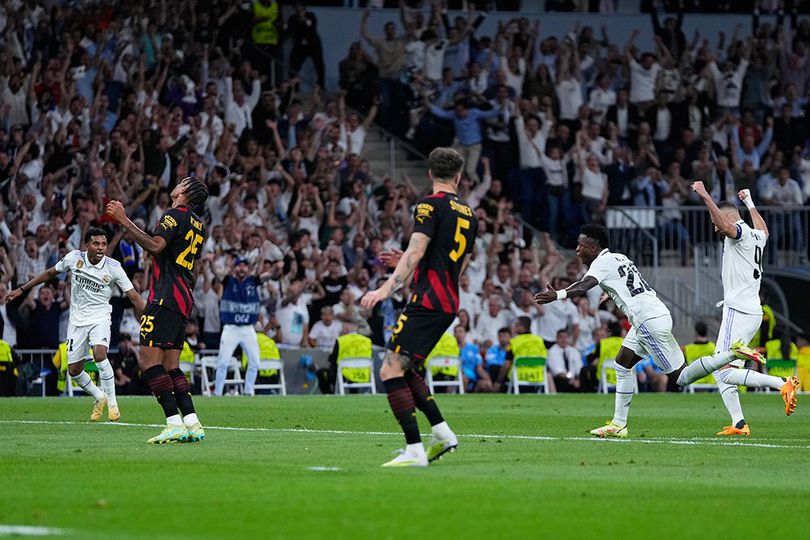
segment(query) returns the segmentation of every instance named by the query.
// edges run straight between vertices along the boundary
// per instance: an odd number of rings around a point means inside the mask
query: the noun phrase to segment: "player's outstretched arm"
[[[25,294],[35,287],[52,279],[59,275],[59,273],[54,266],[52,267],[15,289],[11,291],[6,295],[5,302],[8,303]]]
[[[565,298],[583,296],[592,288],[598,285],[597,279],[592,276],[586,275],[580,280],[572,284],[565,289],[557,291],[549,284],[546,290],[536,294],[534,297],[534,301],[539,304],[547,304],[557,300],[561,300]]]
[[[692,190],[700,196],[708,210],[712,221],[720,233],[732,239],[737,238],[737,227],[725,213],[721,211],[710,195],[707,191],[702,181],[697,181],[692,184]]]
[[[129,219],[123,206],[119,201],[112,201],[108,202],[105,213],[111,217],[117,222],[123,226],[126,231],[130,233],[137,243],[145,250],[154,256],[165,250],[166,242],[162,237],[151,235],[142,230]]]
[[[769,234],[768,228],[766,222],[756,208],[750,193],[750,189],[743,189],[738,194],[739,199],[746,205],[751,215],[752,221],[754,228],[763,232],[767,238]]]
[[[404,286],[407,281],[411,276],[424,255],[431,238],[423,233],[414,232],[411,236],[408,247],[399,259],[392,275],[381,287],[374,291],[368,292],[361,300],[361,306],[365,309],[371,309],[379,302],[387,298],[394,292]]]
[[[145,302],[141,295],[133,288],[129,290],[126,294],[132,304],[133,304],[136,318],[140,319],[140,315],[141,316],[146,306]]]

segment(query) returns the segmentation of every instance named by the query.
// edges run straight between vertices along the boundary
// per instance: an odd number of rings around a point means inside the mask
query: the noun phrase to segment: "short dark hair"
[[[498,334],[505,333],[511,334],[511,329],[507,327],[503,327],[498,330]]]
[[[719,209],[724,211],[727,210],[739,211],[737,206],[734,204],[730,202],[726,201],[722,201],[717,205]]]
[[[592,223],[581,226],[580,233],[596,242],[602,249],[609,248],[609,238],[607,229],[603,226],[596,223]]]
[[[461,172],[464,164],[464,160],[459,152],[449,147],[436,147],[429,155],[428,161],[430,170],[435,178],[443,180],[448,180],[452,179]]]
[[[104,236],[105,240],[109,241],[108,235],[105,230],[97,227],[90,227],[85,233],[84,238],[84,242],[86,243],[91,241],[92,237],[97,236]]]
[[[188,202],[189,207],[193,209],[199,208],[201,206],[205,203],[209,195],[208,187],[200,178],[194,177],[186,177],[182,182],[188,181],[188,184],[184,193]]]
[[[523,316],[518,318],[515,325],[527,331],[531,330],[531,319],[528,317]]]
[[[703,321],[699,321],[695,324],[694,329],[697,335],[701,337],[706,337],[708,333],[708,328],[707,324]]]

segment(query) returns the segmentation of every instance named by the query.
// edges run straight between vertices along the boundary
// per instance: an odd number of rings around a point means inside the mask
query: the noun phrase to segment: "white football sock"
[[[717,385],[724,403],[731,417],[732,421],[731,425],[736,427],[742,421],[744,421],[744,417],[741,406],[738,389],[736,385],[717,380]],[[729,370],[721,370],[725,372]]]
[[[776,390],[780,390],[785,383],[783,379],[779,377],[764,374],[748,369],[726,369],[718,373],[724,382],[735,385],[739,385],[760,388],[770,388]]]
[[[87,372],[83,371],[78,376],[71,376],[72,380],[83,390],[94,397],[97,402],[103,399],[105,394],[94,384]]]
[[[440,439],[448,439],[454,434],[445,421],[442,422],[432,427],[432,431],[433,435]]]
[[[182,426],[183,422],[182,417],[178,414],[176,414],[166,418],[167,422],[167,425],[172,426]]]
[[[615,398],[615,405],[614,416],[612,422],[617,425],[623,427],[627,425],[627,419],[631,402],[633,397],[635,387],[634,382],[635,375],[633,371],[616,363],[615,368],[617,379]]]
[[[195,412],[190,414],[183,417],[183,422],[185,426],[190,428],[191,427],[195,424],[199,422],[198,418]]]
[[[677,380],[677,384],[681,386],[686,386],[712,373],[735,359],[735,354],[731,351],[725,351],[697,359],[683,369],[680,374]]]
[[[425,455],[424,445],[420,442],[419,443],[407,444],[406,447],[406,454],[408,454],[417,457]]]
[[[109,406],[117,406],[117,403],[115,389],[115,379],[114,372],[108,359],[105,359],[100,362],[95,362],[99,372],[100,385],[103,391],[107,394]]]

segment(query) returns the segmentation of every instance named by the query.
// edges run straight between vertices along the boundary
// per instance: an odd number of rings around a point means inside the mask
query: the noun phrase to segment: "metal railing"
[[[721,261],[720,236],[716,233],[708,211],[705,207],[680,206],[676,207],[613,207],[608,209],[607,223],[611,233],[611,241],[616,240],[616,250],[621,251],[640,265],[657,267],[661,265],[687,267],[691,266],[707,268],[712,275],[716,275]],[[759,209],[768,227],[770,235],[760,261],[762,265],[794,266],[807,262],[810,231],[810,207],[784,207],[766,206]]]

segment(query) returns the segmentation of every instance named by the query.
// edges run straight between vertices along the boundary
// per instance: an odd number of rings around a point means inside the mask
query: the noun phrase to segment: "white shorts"
[[[739,340],[746,345],[751,341],[761,325],[762,321],[762,314],[757,315],[743,312],[724,306],[723,309],[723,316],[716,344],[716,352],[724,352],[730,350],[732,344]],[[734,360],[728,363],[736,367],[743,367],[745,362],[742,360]]]
[[[84,360],[93,359],[92,347],[96,345],[101,345],[109,348],[111,336],[110,322],[104,322],[81,326],[74,326],[68,322],[67,335],[67,348],[68,364],[72,364]]]
[[[632,350],[637,355],[641,357],[651,355],[654,363],[665,373],[670,373],[679,369],[685,362],[684,355],[672,333],[672,320],[670,314],[646,320],[637,327],[631,327],[623,342],[623,346]]]

